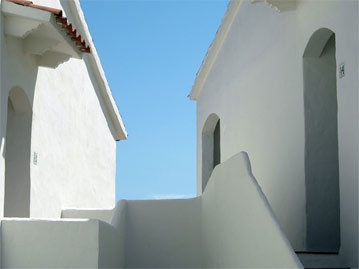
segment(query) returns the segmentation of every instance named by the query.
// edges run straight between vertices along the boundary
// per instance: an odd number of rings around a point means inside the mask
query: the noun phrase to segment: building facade
[[[0,217],[13,217],[60,218],[62,208],[114,208],[115,199],[116,141],[126,139],[126,133],[122,120],[112,96],[78,1],[37,1],[35,5],[28,1],[1,1],[0,39],[1,52],[0,93]]]
[[[349,266],[358,267],[358,30],[358,1],[231,1],[228,10],[201,66],[189,97],[197,102],[197,185],[198,195],[202,194],[215,165],[242,151],[248,152],[253,171],[284,231],[296,252],[337,254]]]

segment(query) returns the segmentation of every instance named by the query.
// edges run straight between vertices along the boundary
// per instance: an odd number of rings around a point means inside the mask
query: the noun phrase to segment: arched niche
[[[207,119],[204,125],[202,132],[202,192],[204,191],[210,177],[215,166],[219,164],[221,161],[220,135],[220,120],[218,116],[213,113]]]
[[[5,190],[4,213],[5,217],[30,217],[30,171],[31,149],[32,107],[26,94],[22,88],[18,87],[15,87],[10,90],[8,97],[7,120],[7,126],[5,144]]]
[[[338,110],[337,99],[336,60],[335,33],[327,28],[323,28],[316,31],[311,37],[305,49],[303,58],[304,102],[305,124],[305,174],[306,196],[306,250],[312,252],[338,252],[340,245],[340,214],[339,181],[338,140],[338,125],[337,114]]]

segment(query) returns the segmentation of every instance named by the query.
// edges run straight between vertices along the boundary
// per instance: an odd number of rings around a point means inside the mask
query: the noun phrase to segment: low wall
[[[118,230],[113,226],[107,223],[96,220],[43,220],[21,219],[4,219],[1,226],[2,240],[2,257],[1,262],[2,268],[106,268],[121,268],[124,264],[124,256],[117,253],[122,248]]]
[[[65,209],[61,211],[61,218],[66,219],[97,219],[105,222],[110,223],[113,216],[113,209]]]
[[[201,229],[202,247],[202,267],[214,268],[303,268],[294,252],[289,242],[280,227],[265,196],[252,173],[247,153],[240,153],[215,168],[202,196],[202,219]]]
[[[113,226],[107,223],[99,221],[99,232],[98,236],[99,240],[98,245],[98,268],[123,268],[124,266],[125,258],[121,250],[123,250],[123,240],[121,240],[121,236],[118,230]]]
[[[127,217],[127,201],[125,200],[120,200],[116,205],[116,206],[113,211],[114,211],[113,217],[111,221],[111,225],[116,229],[116,232],[118,244],[117,255],[119,260],[118,265],[119,268],[124,268],[125,266],[126,254],[125,250],[126,236],[126,231],[127,225],[126,221]]]
[[[241,268],[303,268],[280,227],[264,194],[252,174],[247,153],[240,153],[215,168],[202,196],[191,199],[132,201],[120,200],[113,210],[104,211],[98,210],[75,210],[65,212],[64,216],[95,216],[109,221],[109,212],[114,213],[110,223],[97,220],[86,220],[74,219],[58,220],[4,219],[1,223],[2,268],[34,267],[91,268]]]
[[[2,222],[0,219],[0,269],[2,268]]]
[[[200,198],[192,199],[164,200],[134,201],[127,201],[127,214],[126,255],[126,267],[131,268],[196,268],[201,267],[200,250]]]
[[[4,219],[2,222],[2,268],[21,268],[25,267],[30,268],[78,268],[82,267],[91,268],[97,268],[98,264],[98,221],[92,220],[60,221],[58,220],[54,221],[38,220]]]

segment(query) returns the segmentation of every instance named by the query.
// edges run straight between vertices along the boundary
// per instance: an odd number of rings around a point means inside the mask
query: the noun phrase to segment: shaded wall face
[[[220,121],[219,116],[213,113],[207,119],[202,129],[202,153],[201,151],[202,159],[202,167],[201,193],[205,190],[206,186],[214,168],[214,167],[220,163],[221,159],[220,142],[221,144],[220,135]]]
[[[301,266],[288,241],[278,224],[266,199],[250,170],[250,164],[247,155],[242,152],[227,160],[215,168],[205,190],[200,198],[201,202],[201,240],[202,268],[297,268]]]
[[[30,217],[30,165],[31,143],[31,129],[32,115],[30,111],[21,113],[15,111],[11,101],[9,99],[8,106],[8,114],[6,138],[5,171],[5,191],[4,214],[5,217]]]
[[[175,200],[134,201],[127,201],[126,228],[126,268],[197,268],[201,266],[200,224],[201,224],[200,198]]]
[[[358,2],[320,1],[302,2],[292,11],[278,13],[273,9],[263,3],[252,4],[248,1],[243,1],[225,40],[207,77],[197,102],[197,178],[198,194],[201,194],[202,174],[202,130],[208,116],[215,113],[221,116],[221,161],[223,162],[240,151],[248,151],[252,164],[253,172],[267,197],[287,237],[296,251],[305,251],[307,231],[305,164],[305,123],[303,89],[303,54],[310,38],[316,30],[326,27],[336,33],[336,64],[345,63],[346,71],[345,77],[337,80],[338,120],[338,138],[340,189],[341,246],[340,253],[353,268],[357,264],[358,244],[352,240],[358,237],[358,134],[358,41]]]
[[[220,141],[221,143],[220,136],[220,121],[219,119],[214,130],[213,137],[213,168],[221,162],[221,158],[220,153],[221,155],[220,148]]]
[[[7,142],[12,143],[11,140],[17,140],[15,148],[20,144],[24,142],[23,137],[14,138],[14,135],[7,135],[8,115],[8,99],[10,95],[15,94],[11,97],[16,102],[14,106],[16,114],[17,122],[24,121],[28,123],[32,121],[30,116],[28,120],[20,115],[25,107],[31,108],[33,101],[34,90],[35,86],[38,68],[35,58],[23,52],[22,43],[17,39],[4,35],[4,27],[1,27],[0,32],[1,60],[1,77],[2,79],[0,89],[0,137],[1,141],[0,170],[0,192],[3,186],[3,199],[0,193],[0,202],[1,206],[0,213],[0,217],[4,216],[5,199],[6,185],[5,181],[6,173],[10,168],[6,170],[6,154]],[[30,186],[31,160],[31,148],[27,153],[20,157],[19,160],[26,156],[27,160],[26,165],[24,161],[23,169],[27,170],[28,177],[20,179],[22,182],[21,187],[30,191]],[[15,136],[21,136],[27,133],[26,137],[30,137],[29,133],[32,128],[32,124],[23,134],[15,134]],[[23,90],[23,98],[16,99],[16,95]],[[8,194],[6,199],[12,199],[13,195]],[[20,105],[26,100],[27,106]],[[13,169],[14,173],[23,173],[14,169]],[[26,199],[29,199],[29,195],[25,195]],[[16,182],[9,180],[10,184]],[[4,17],[0,16],[3,23]],[[19,128],[26,128],[25,125]],[[27,206],[29,206],[29,201],[27,201]],[[9,114],[11,118],[11,110]],[[29,214],[21,214],[24,216]],[[20,108],[21,112],[20,111],[16,108]],[[19,201],[23,200],[20,197]]]
[[[305,119],[305,166],[307,230],[306,237],[307,250],[311,251],[334,252],[339,250],[340,242],[339,174],[338,151],[337,105],[336,74],[335,43],[335,36],[334,33],[327,43],[322,53],[319,57],[303,57],[304,93]]]

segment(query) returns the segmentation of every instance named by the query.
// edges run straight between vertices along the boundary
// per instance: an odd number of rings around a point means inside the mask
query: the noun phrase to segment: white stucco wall
[[[2,251],[3,257],[0,261],[0,268],[120,268],[123,261],[123,256],[119,255],[121,241],[118,236],[118,232],[115,227],[102,221],[85,219],[69,220],[44,220],[14,219],[3,219],[0,227],[2,235]]]
[[[123,252],[123,246],[124,236],[121,232],[121,230],[105,222],[99,221],[98,239],[98,268],[123,268],[125,262]]]
[[[245,153],[241,153],[222,164],[217,166],[202,196],[190,199],[129,201],[121,200],[117,204],[110,224],[117,232],[115,237],[108,237],[108,243],[115,242],[117,263],[127,268],[273,268],[303,268],[285,235],[281,229],[264,194],[252,174],[248,158]],[[95,211],[91,211],[87,214],[95,215]],[[99,210],[98,217],[104,213]],[[78,214],[86,214],[84,210]],[[112,254],[112,250],[106,254]]]
[[[1,261],[2,261],[2,222],[0,219],[0,261]],[[2,267],[1,262],[0,262],[0,267],[1,269]]]
[[[124,268],[126,264],[126,251],[127,217],[127,200],[121,200],[117,202],[116,206],[113,211],[113,217],[111,220],[111,224],[116,230],[116,235],[115,239],[117,243],[115,253],[117,268]],[[100,258],[100,265],[104,264],[105,265],[109,263],[104,259]],[[104,254],[103,257],[107,257]]]
[[[33,118],[32,147],[33,151],[38,153],[38,164],[32,166],[32,209],[31,214],[36,217],[46,216],[59,217],[61,208],[108,208],[114,206],[115,198],[115,153],[116,145],[109,129],[103,112],[85,65],[83,61],[73,59],[61,65],[55,70],[43,68],[39,69],[38,79],[34,101]],[[45,208],[42,203],[47,200],[51,200],[50,208]]]
[[[251,157],[253,170],[279,221],[295,250],[305,250],[305,236],[306,230],[305,213],[304,140],[304,119],[302,57],[309,38],[318,29],[324,27],[331,29],[336,34],[336,57],[337,65],[345,62],[346,74],[342,79],[337,78],[339,150],[341,225],[341,245],[340,254],[349,265],[357,266],[358,249],[357,241],[349,238],[358,238],[358,58],[358,1],[299,1],[295,10],[278,13],[263,2],[254,4],[243,0],[238,13],[208,76],[197,102],[197,190],[201,194],[202,148],[202,128],[208,116],[215,112],[221,120],[221,160],[223,161],[243,150],[247,151]]]
[[[98,236],[99,226],[98,221],[93,220],[59,221],[54,221],[22,220],[12,219],[12,220],[2,220],[2,252],[3,256],[1,262],[3,268],[67,268],[97,268],[98,264]]]
[[[61,211],[61,218],[83,219],[84,218],[101,220],[108,223],[111,223],[112,217],[113,217],[114,209],[66,209]]]
[[[200,202],[198,198],[192,199],[172,200],[134,201],[127,201],[127,219],[126,223],[127,227],[126,238],[126,267],[131,268],[195,268],[201,266],[200,223]]]
[[[22,52],[22,47],[21,42],[14,38],[4,36],[1,27],[2,43],[1,41],[2,59],[1,63],[2,67],[2,71],[1,74],[4,79],[1,84],[0,112],[1,124],[2,153],[0,157],[3,168],[1,171],[0,176],[1,187],[3,188],[2,195],[4,195],[5,187],[5,171],[6,139],[7,113],[8,97],[10,90],[14,87],[18,87],[24,90],[28,98],[31,105],[33,105],[33,99],[37,73],[37,69],[34,57],[26,55]],[[0,211],[1,215],[0,216],[3,216],[4,202],[4,196],[1,201]]]
[[[203,268],[303,268],[289,242],[279,225],[266,198],[252,173],[247,153],[241,152],[215,168],[204,192],[201,198],[201,251]]]
[[[54,69],[37,67],[35,56],[24,54],[20,40],[5,36],[1,26],[1,62],[2,68],[1,77],[6,77],[6,80],[1,80],[0,117],[0,131],[1,145],[0,168],[4,166],[4,156],[3,149],[6,142],[7,98],[9,90],[15,86],[21,87],[27,94],[33,110],[33,117],[31,141],[31,200],[30,217],[60,217],[62,208],[113,208],[115,200],[115,165],[116,143],[112,134],[113,128],[107,109],[99,92],[99,86],[90,66],[87,56],[85,60],[71,59]],[[0,217],[3,216],[4,169],[0,169],[0,194],[1,202]],[[62,8],[59,1],[53,1],[37,0],[36,4]],[[37,155],[37,164],[32,163],[35,151]]]
[[[0,171],[4,171],[5,170],[4,155],[5,138],[6,132],[3,130],[6,129],[6,121],[5,124],[3,118],[4,110],[0,108]],[[3,66],[3,51],[2,47],[3,39],[3,18],[4,17],[0,16],[0,107],[1,107],[5,104],[4,98],[4,94],[2,90],[3,86],[2,74]],[[0,198],[1,204],[3,203],[4,199],[4,187],[5,189],[4,181],[4,177],[5,177],[4,173],[0,173]],[[3,206],[0,206],[0,216],[3,216],[3,212],[4,210]],[[1,7],[2,1],[0,0],[0,9]]]
[[[52,220],[16,219],[5,219],[0,222],[2,237],[1,241],[3,258],[1,262],[4,268],[29,267],[50,267],[75,268],[79,267],[104,268],[303,268],[281,229],[263,192],[252,174],[247,154],[241,153],[216,167],[202,196],[191,199],[132,201],[120,200],[113,210],[113,216],[109,224],[98,220],[74,219]],[[87,211],[81,210],[79,214],[95,215],[95,210]],[[98,210],[98,216],[102,217],[103,211]]]

